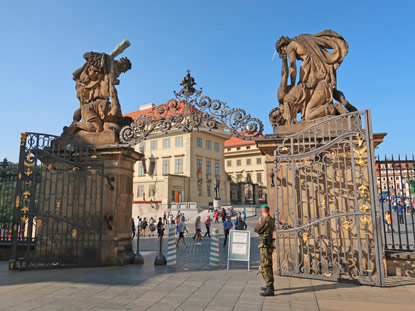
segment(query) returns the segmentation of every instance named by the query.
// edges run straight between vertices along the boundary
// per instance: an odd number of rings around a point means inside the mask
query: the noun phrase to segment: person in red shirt
[[[204,237],[209,236],[207,237],[211,238],[210,233],[210,229],[211,223],[213,220],[209,217],[211,216],[207,216],[206,220],[205,221],[206,232],[204,236]]]

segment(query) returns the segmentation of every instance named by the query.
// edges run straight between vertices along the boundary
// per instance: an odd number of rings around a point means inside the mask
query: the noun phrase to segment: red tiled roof
[[[231,137],[229,140],[225,141],[224,145],[225,147],[226,148],[238,146],[249,145],[254,145],[256,144],[255,141],[251,140],[245,140],[235,137]]]
[[[126,116],[130,117],[134,120],[139,116],[145,115],[151,117],[171,116],[173,114],[172,110],[167,111],[167,114],[160,113],[157,111],[157,107],[163,106],[161,105],[142,110],[139,110],[124,114],[124,116]],[[182,101],[178,101],[178,108],[174,109],[174,114],[179,114],[184,112],[184,102]],[[190,105],[191,111],[193,112],[200,111],[192,105]]]

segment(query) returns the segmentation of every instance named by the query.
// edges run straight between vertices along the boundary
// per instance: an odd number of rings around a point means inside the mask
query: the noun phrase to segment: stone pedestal
[[[103,216],[107,219],[104,223],[102,242],[102,261],[103,265],[123,265],[128,263],[134,254],[132,249],[131,236],[132,203],[133,197],[133,167],[136,161],[140,159],[142,155],[136,152],[131,148],[127,147],[101,147],[96,149],[100,153],[104,161],[104,173],[103,206]]]
[[[221,207],[221,201],[222,200],[218,199],[215,198],[213,202],[213,205],[214,209],[218,209],[218,211]]]

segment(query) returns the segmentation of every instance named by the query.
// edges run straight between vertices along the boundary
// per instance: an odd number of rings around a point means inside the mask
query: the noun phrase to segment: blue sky
[[[415,102],[413,93],[415,64],[412,59],[415,48],[414,1],[243,1],[180,1],[83,1],[2,1],[0,5],[0,81],[2,120],[0,124],[0,158],[6,157],[17,161],[20,132],[31,131],[60,135],[63,126],[71,123],[73,111],[79,106],[71,73],[83,64],[82,54],[87,51],[110,52],[123,39],[128,39],[132,45],[122,54],[132,61],[133,69],[120,77],[119,96],[124,113],[137,110],[140,105],[150,102],[161,104],[173,97],[173,90],[179,90],[179,82],[189,68],[206,95],[223,100],[233,107],[240,107],[264,121],[267,134],[272,131],[268,118],[269,111],[277,105],[276,93],[280,78],[280,61],[278,57],[271,63],[276,39],[282,35],[294,36],[303,33],[315,33],[330,28],[341,34],[349,42],[349,53],[338,71],[338,85],[351,103],[360,109],[371,109],[375,132],[388,132],[385,141],[377,151],[378,154],[412,154],[414,147]]]

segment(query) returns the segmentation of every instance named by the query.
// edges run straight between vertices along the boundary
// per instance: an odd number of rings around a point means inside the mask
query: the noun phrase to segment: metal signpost
[[[250,231],[240,230],[230,230],[228,247],[228,251],[227,270],[229,270],[230,261],[248,261],[248,272],[250,269]]]

